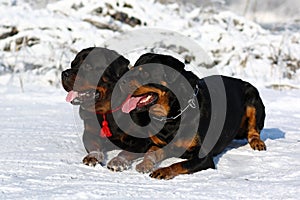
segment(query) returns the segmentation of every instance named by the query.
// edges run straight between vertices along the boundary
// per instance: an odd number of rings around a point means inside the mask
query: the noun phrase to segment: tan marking
[[[104,87],[100,86],[99,86],[95,89],[101,93],[101,97],[106,97],[107,95],[107,93],[108,89]]]
[[[143,162],[149,160],[155,164],[156,163],[164,159],[165,158],[165,154],[164,150],[156,146],[152,146],[146,153],[144,156],[144,158]]]
[[[258,138],[257,137],[259,138],[259,134],[256,129],[256,109],[253,107],[247,106],[246,111],[246,116],[248,119],[248,133],[247,137],[250,144],[252,142],[250,141],[254,138]]]
[[[158,147],[154,146],[152,146],[147,152],[144,156],[144,157],[143,161],[136,166],[136,170],[139,172],[143,173],[147,173],[153,171],[154,167],[156,163],[161,161],[165,158],[165,154],[164,150]]]
[[[93,112],[96,111],[98,115],[99,114],[105,114],[109,111],[111,110],[111,105],[110,101],[97,101],[95,104],[95,110],[92,110],[92,108],[90,109],[86,109]]]
[[[188,170],[182,167],[182,163],[180,162],[181,163],[176,163],[170,166],[171,170],[173,175],[176,176],[180,174],[187,174],[189,173]]]
[[[246,111],[246,116],[248,120],[248,131],[247,138],[250,145],[254,150],[265,150],[266,148],[265,144],[264,143],[260,138],[260,135],[256,127],[257,127],[256,122],[256,110],[255,108],[251,106],[247,106]]]
[[[129,86],[128,91],[129,93],[133,93],[136,89],[137,88],[141,87],[141,84],[136,80],[130,80],[129,82]]]
[[[99,114],[104,114],[111,110],[111,93],[108,93],[109,90],[107,88],[99,86],[95,89],[101,94],[100,99],[97,100],[97,102],[95,102],[95,111]],[[93,109],[92,107],[91,109]]]
[[[168,85],[167,82],[163,81],[160,81],[160,84],[164,86],[167,86]]]
[[[106,83],[107,82],[109,81],[109,78],[105,76],[103,76],[102,75],[101,80]]]
[[[187,174],[190,172],[187,169],[183,168],[182,163],[181,161],[180,163],[176,163],[168,167],[161,168],[154,171],[150,176],[154,178],[160,179],[164,179],[168,180],[173,178],[181,174]]]
[[[175,146],[179,148],[183,148],[187,150],[190,149],[195,148],[193,147],[199,146],[199,138],[197,134],[196,135],[193,139],[180,139],[175,142],[174,143]]]
[[[157,116],[162,116],[160,117],[166,116],[168,115],[168,111],[164,109],[166,108],[165,107],[159,104],[156,104],[152,106],[151,107],[149,111],[151,113],[156,115]]]
[[[165,141],[163,141],[156,136],[151,136],[150,138],[154,144],[159,145],[159,146],[163,145],[163,146],[167,144]]]
[[[128,136],[127,134],[121,134],[119,139],[123,144]]]

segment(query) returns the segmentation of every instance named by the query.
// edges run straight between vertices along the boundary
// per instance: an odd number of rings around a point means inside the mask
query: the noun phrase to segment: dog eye
[[[102,76],[101,79],[101,81],[106,82],[110,81],[109,80],[109,78],[105,76]]]

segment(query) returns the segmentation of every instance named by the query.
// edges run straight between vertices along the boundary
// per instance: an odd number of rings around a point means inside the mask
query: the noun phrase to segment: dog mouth
[[[122,107],[122,112],[127,113],[128,113],[135,109],[141,109],[145,107],[149,107],[153,105],[157,102],[158,98],[158,95],[155,93],[151,93],[153,92],[149,93],[148,93],[141,95],[136,96],[132,96],[126,100]]]
[[[85,102],[90,101],[94,101],[100,97],[100,93],[97,90],[93,89],[91,90],[80,91],[75,91],[73,90],[69,91],[66,97],[66,101],[74,105],[79,105]]]

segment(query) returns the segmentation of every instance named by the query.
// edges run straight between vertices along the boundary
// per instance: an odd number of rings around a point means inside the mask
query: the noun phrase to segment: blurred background
[[[63,69],[67,68],[77,52],[86,47],[103,45],[108,39],[122,33],[140,28],[164,28],[178,32],[194,40],[205,50],[213,62],[205,63],[195,57],[195,52],[188,48],[174,45],[159,43],[157,48],[164,48],[178,54],[188,66],[209,68],[213,66],[217,68],[219,73],[254,81],[266,87],[274,87],[279,85],[293,88],[298,87],[300,80],[300,43],[300,14],[300,1],[296,0],[151,0],[118,0],[114,1],[106,0],[99,1],[95,0],[82,1],[74,0],[1,0],[0,5],[1,16],[0,21],[0,84],[6,85],[15,83],[23,86],[29,83],[49,84],[60,88],[60,74]]]
[[[278,0],[156,0],[164,4],[169,3],[174,3],[176,2],[186,4],[192,4],[198,6],[218,6],[221,8],[227,9],[237,14],[244,16],[249,19],[262,24],[267,24],[271,26],[275,26],[279,23],[292,23],[297,24],[300,20],[299,11],[300,13],[300,1],[296,0],[284,0],[286,1]],[[60,0],[25,0],[29,3],[35,8],[45,8],[48,3],[51,3]]]

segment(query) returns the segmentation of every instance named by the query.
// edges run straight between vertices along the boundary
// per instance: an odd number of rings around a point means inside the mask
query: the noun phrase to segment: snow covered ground
[[[210,8],[196,7],[183,8],[175,4],[162,5],[153,0],[119,0],[117,5],[110,0],[89,0],[80,2],[76,0],[62,0],[47,6],[44,10],[33,9],[21,0],[2,0],[0,4],[0,145],[0,199],[139,199],[143,198],[154,199],[299,199],[300,191],[300,106],[299,102],[300,90],[289,88],[299,88],[300,78],[300,35],[298,31],[272,32],[264,29],[259,25],[227,11],[218,11]],[[180,33],[194,40],[203,47],[218,69],[219,73],[246,79],[258,86],[266,107],[267,117],[262,137],[268,147],[266,152],[255,152],[243,141],[234,141],[227,151],[215,158],[217,170],[207,170],[190,175],[179,176],[169,181],[154,180],[145,175],[137,173],[134,168],[122,173],[114,173],[101,166],[94,168],[84,166],[81,162],[85,152],[81,139],[82,135],[82,125],[75,108],[65,102],[65,93],[60,85],[60,72],[69,66],[76,53],[83,48],[100,45],[112,36],[121,35],[128,31],[149,27],[164,28]],[[124,12],[129,16],[141,20],[141,24],[134,27],[111,17],[117,12]],[[162,43],[158,48],[165,48],[183,56],[176,48],[171,49]],[[198,61],[192,59],[190,68],[197,71]],[[281,90],[267,89],[271,86],[283,86],[288,89]],[[164,166],[173,162],[177,159],[169,159],[160,165]],[[113,157],[117,152],[109,152],[109,158]],[[188,48],[187,54],[194,55]]]
[[[0,143],[0,199],[143,199],[294,199],[298,199],[300,194],[300,141],[299,137],[300,107],[299,101],[300,90],[277,91],[260,87],[260,91],[266,106],[267,115],[265,127],[262,133],[262,137],[267,146],[267,151],[263,152],[253,151],[245,141],[234,141],[228,150],[215,159],[217,170],[206,170],[190,175],[182,175],[168,181],[151,179],[148,175],[140,174],[133,169],[119,173],[112,172],[105,167],[98,166],[94,168],[83,165],[81,161],[85,153],[81,140],[82,128],[77,119],[76,109],[64,101],[66,93],[61,89],[45,87],[25,87],[22,94],[20,87],[3,85],[2,83],[0,93],[1,126]],[[162,162],[161,166],[174,162],[176,158]],[[109,153],[109,158],[118,153],[114,151]],[[6,82],[2,76],[1,83]]]

